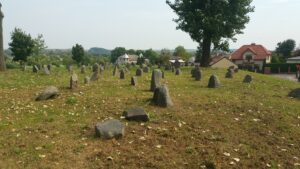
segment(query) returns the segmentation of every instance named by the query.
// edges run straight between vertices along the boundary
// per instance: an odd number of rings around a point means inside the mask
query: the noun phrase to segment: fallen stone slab
[[[123,116],[124,116],[126,120],[133,121],[141,122],[145,122],[149,121],[149,117],[147,113],[145,112],[143,108],[139,108],[140,107],[136,108],[132,108],[127,110],[123,112]]]
[[[96,124],[95,128],[96,136],[97,137],[99,137],[103,139],[110,139],[114,138],[118,139],[124,136],[125,131],[125,127],[124,126],[119,120],[113,119],[112,120],[104,121],[106,122]]]
[[[55,87],[53,86],[49,86],[51,87],[47,87],[43,92],[41,92],[35,100],[38,101],[40,101],[52,99],[56,98],[59,94],[59,90]]]

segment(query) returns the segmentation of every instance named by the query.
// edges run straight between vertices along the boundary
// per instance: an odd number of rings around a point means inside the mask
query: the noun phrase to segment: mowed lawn
[[[58,168],[73,169],[92,168],[190,168],[246,168],[295,168],[300,167],[300,100],[288,97],[288,93],[292,90],[300,87],[300,84],[264,75],[241,71],[234,75],[234,79],[225,79],[226,70],[202,69],[203,77],[201,81],[195,81],[190,74],[191,68],[183,67],[181,76],[175,76],[171,71],[166,71],[163,83],[168,85],[174,106],[170,108],[160,108],[150,104],[153,93],[149,91],[150,87],[151,73],[144,73],[142,77],[138,77],[138,87],[130,86],[130,77],[134,75],[136,68],[132,68],[124,80],[112,76],[112,68],[105,71],[100,77],[99,81],[84,85],[84,76],[91,76],[90,70],[84,75],[76,68],[79,79],[79,88],[75,90],[68,89],[70,75],[65,68],[53,68],[50,76],[45,75],[41,72],[37,74],[32,73],[31,69],[24,72],[20,70],[10,70],[4,73],[0,73],[0,168],[38,168],[43,169]],[[110,118],[120,119],[126,125],[124,137],[118,140],[102,140],[94,137],[94,124]],[[124,110],[133,107],[143,107],[150,115],[150,122],[145,123],[129,122],[120,118]],[[52,85],[58,87],[60,91],[60,96],[54,100],[38,102],[33,101],[37,94],[46,87]],[[211,74],[215,74],[219,77],[222,87],[215,89],[207,88],[208,80]],[[245,74],[251,74],[254,78],[253,83],[249,84],[242,83]]]

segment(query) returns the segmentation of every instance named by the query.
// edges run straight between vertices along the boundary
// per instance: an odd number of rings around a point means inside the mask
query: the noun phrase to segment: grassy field
[[[235,75],[233,79],[225,79],[225,70],[203,69],[203,80],[195,81],[191,77],[189,68],[184,68],[182,76],[176,76],[171,72],[166,72],[164,82],[169,88],[170,94],[174,103],[174,107],[168,108],[161,108],[149,105],[153,94],[149,91],[150,87],[151,73],[138,78],[139,85],[135,87],[130,86],[130,77],[135,74],[135,68],[126,74],[126,79],[122,80],[112,76],[112,70],[106,70],[97,82],[87,85],[83,84],[84,75],[80,74],[79,69],[75,69],[80,78],[79,89],[73,90],[68,89],[70,75],[65,68],[54,68],[50,76],[40,74],[34,74],[29,70],[25,72],[18,70],[10,70],[4,73],[0,73],[0,168],[38,168],[42,169],[59,168],[73,169],[92,168],[189,168],[237,168],[300,168],[300,123],[300,100],[291,98],[287,96],[290,91],[299,87],[298,83],[283,80],[268,76],[241,71]],[[150,115],[150,122],[144,123],[129,122],[122,120],[126,125],[125,135],[121,140],[101,140],[94,137],[94,124],[110,118],[120,119],[123,110],[137,106],[143,107]],[[39,102],[34,101],[36,94],[49,85],[57,86],[60,90],[60,96],[54,100]],[[222,86],[216,90],[207,88],[208,80],[211,73],[219,76]],[[254,82],[250,84],[243,84],[242,80],[247,73],[254,76]],[[91,75],[90,70],[86,75]]]

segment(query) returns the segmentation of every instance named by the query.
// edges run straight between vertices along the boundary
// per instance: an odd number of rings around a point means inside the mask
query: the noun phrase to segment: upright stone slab
[[[33,73],[38,73],[39,67],[38,69],[37,65],[34,65],[33,68]]]
[[[133,76],[132,78],[131,76],[131,84],[132,86],[136,86],[138,82],[137,81],[137,77]]]
[[[171,65],[165,65],[165,71],[167,71],[171,70]]]
[[[181,71],[178,67],[175,72],[175,75],[181,75]]]
[[[52,69],[52,65],[50,64],[48,64],[47,67],[50,72]]]
[[[142,76],[143,71],[141,70],[143,69],[139,68],[136,70],[136,76]]]
[[[113,76],[117,76],[117,75],[119,71],[117,65],[115,65],[113,72]]]
[[[46,75],[50,75],[50,71],[48,69],[47,65],[43,65],[44,72]]]
[[[152,101],[155,105],[162,107],[168,107],[173,106],[173,103],[170,97],[169,92],[169,91],[166,85],[161,85],[163,86],[158,87],[155,89]]]
[[[153,70],[152,74],[151,85],[150,90],[153,91],[158,87],[160,86],[160,81],[162,77],[162,72],[158,69],[154,69],[156,70]]]
[[[104,72],[105,68],[102,66],[99,67],[100,74],[102,74]]]
[[[125,70],[123,68],[120,72],[120,79],[125,79]]]
[[[74,72],[70,78],[70,89],[76,89],[78,86],[78,77]]]
[[[21,70],[24,71],[28,70],[27,69],[27,67],[25,63],[24,66],[23,64]]]
[[[145,73],[149,73],[149,67],[147,66],[143,68],[143,72]]]
[[[200,69],[196,69],[195,67],[195,70],[193,72],[193,77],[194,77],[196,81],[200,81],[202,78],[202,73]]]
[[[234,70],[229,69],[226,74],[225,77],[226,78],[233,78],[234,72]]]
[[[84,74],[86,73],[86,66],[84,65],[82,65],[80,69],[81,69],[81,73]]]
[[[216,88],[220,87],[220,82],[217,76],[216,75],[212,75],[209,80],[208,87],[211,88]]]
[[[237,69],[236,67],[234,70],[235,73],[238,73],[239,71],[238,67]]]
[[[251,83],[253,80],[252,76],[250,75],[246,75],[243,81],[245,83]]]
[[[47,87],[43,92],[41,92],[35,100],[37,101],[41,101],[55,98],[56,97],[59,95],[59,91],[56,87],[52,86],[49,86],[51,87]]]
[[[71,65],[67,65],[67,69],[69,73],[72,73],[73,71],[73,66]]]
[[[96,62],[92,67],[92,72],[99,72],[99,66]]]
[[[0,71],[6,71],[6,66],[4,53],[3,42],[3,28],[2,24],[4,16],[4,15],[1,9],[2,6],[0,2]]]
[[[162,79],[166,78],[165,77],[165,73],[166,72],[162,71]]]
[[[87,75],[84,79],[84,84],[89,84],[90,83],[90,79]]]
[[[124,116],[126,120],[133,121],[141,122],[145,122],[149,121],[149,117],[147,113],[145,112],[143,108],[138,107],[136,108],[132,108],[125,111],[124,111],[122,116]]]
[[[93,72],[92,77],[91,75],[90,81],[97,81],[99,78],[99,72],[95,71],[97,72]]]
[[[97,137],[99,137],[103,139],[110,139],[114,138],[118,139],[124,136],[125,130],[125,128],[123,124],[118,120],[113,119],[105,122],[96,124],[95,129],[96,138]]]
[[[195,73],[196,73],[198,72],[195,72],[199,70],[201,74],[201,71],[199,66],[195,66],[191,71],[192,78],[193,76],[195,79]]]

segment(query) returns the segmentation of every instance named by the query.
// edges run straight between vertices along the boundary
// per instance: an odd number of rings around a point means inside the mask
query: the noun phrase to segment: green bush
[[[295,66],[298,64],[282,63],[276,63],[272,64],[265,64],[264,66],[264,70],[266,67],[270,67],[271,69],[271,73],[277,73],[279,72],[279,68],[280,68],[280,72],[283,73],[288,73],[288,72],[290,66],[290,72],[295,72],[297,71],[297,67]]]

